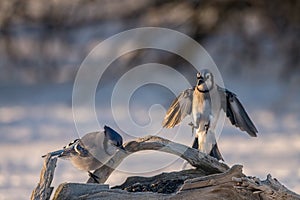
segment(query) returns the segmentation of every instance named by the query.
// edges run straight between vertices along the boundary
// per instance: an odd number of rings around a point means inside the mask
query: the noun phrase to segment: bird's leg
[[[207,134],[208,131],[210,127],[210,122],[208,122],[208,123],[204,125],[205,133]]]
[[[127,152],[123,145],[117,147],[119,151],[124,152],[122,153],[127,153]]]
[[[193,137],[194,133],[195,128],[196,128],[198,127],[194,125],[193,122],[190,122],[188,125],[192,127],[192,135]]]
[[[96,182],[94,183],[99,183],[98,179],[100,178],[93,173],[89,171],[88,170],[88,175]]]

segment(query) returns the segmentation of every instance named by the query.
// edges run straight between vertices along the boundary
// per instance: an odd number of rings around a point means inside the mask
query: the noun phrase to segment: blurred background
[[[132,28],[150,26],[170,28],[186,34],[194,39],[204,47],[215,62],[223,77],[225,86],[237,94],[255,123],[259,131],[258,138],[253,139],[231,126],[227,119],[218,145],[228,165],[242,163],[246,174],[263,178],[270,173],[286,186],[300,194],[300,103],[300,59],[299,55],[300,49],[300,2],[295,0],[281,1],[213,0],[164,1],[152,0],[127,0],[123,1],[109,0],[89,1],[75,0],[71,1],[1,0],[0,5],[0,159],[0,199],[27,199],[38,180],[43,161],[41,157],[44,153],[60,148],[77,137],[72,112],[72,92],[73,82],[81,63],[91,50],[102,41],[115,34]],[[152,62],[168,65],[181,72],[193,83],[195,72],[185,60],[174,54],[162,51],[148,49],[133,52],[118,58],[106,71],[99,88],[97,108],[102,113],[110,113],[99,116],[99,120],[114,127],[114,123],[108,105],[114,84],[123,74],[137,65]],[[160,104],[167,107],[175,96],[165,91],[157,93],[157,86],[150,86],[137,91],[134,118],[142,124],[148,116],[148,108],[158,100]],[[130,167],[139,172],[148,171],[146,167],[155,166],[159,169],[145,175],[152,175],[164,171],[180,170],[182,161],[178,160],[162,168],[158,167],[162,160],[167,160],[173,156],[162,154],[153,158],[153,151],[127,158],[123,165]],[[87,179],[86,172],[79,173],[67,162],[59,161],[54,180],[55,187],[62,182],[83,182]],[[130,173],[118,171],[107,181],[112,185],[121,184]],[[162,130],[164,137],[171,137],[173,130]],[[88,122],[90,117],[83,112],[82,120]],[[191,139],[183,142],[189,145]],[[147,156],[152,159],[145,160]],[[179,136],[177,142],[181,142]]]

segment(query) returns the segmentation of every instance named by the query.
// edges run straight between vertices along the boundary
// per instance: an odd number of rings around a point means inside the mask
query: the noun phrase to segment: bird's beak
[[[197,85],[200,85],[204,83],[205,81],[203,77],[201,75],[198,79]]]

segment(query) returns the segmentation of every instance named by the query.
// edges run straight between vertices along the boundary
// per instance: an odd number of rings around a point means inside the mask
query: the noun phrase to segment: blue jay
[[[235,94],[226,89],[222,88],[216,84],[215,84],[213,75],[207,68],[197,73],[197,83],[195,87],[183,91],[172,103],[166,114],[162,124],[166,128],[172,128],[183,120],[187,115],[191,115],[193,122],[188,125],[192,125],[192,131],[196,128],[196,136],[192,147],[197,149],[219,160],[223,160],[222,156],[218,148],[215,135],[215,131],[217,123],[221,110],[225,112],[231,123],[242,130],[247,132],[251,137],[257,137],[257,133],[258,131]]]
[[[88,133],[80,139],[76,139],[60,150],[55,151],[50,153],[51,156],[57,156],[63,159],[69,159],[74,166],[79,169],[88,172],[89,176],[93,178],[97,182],[98,177],[91,172],[92,171],[97,169],[107,162],[117,151],[119,149],[125,150],[123,146],[123,140],[120,134],[115,131],[111,128],[107,126],[104,126],[104,131],[100,132],[94,132]],[[45,155],[41,157],[45,157]]]

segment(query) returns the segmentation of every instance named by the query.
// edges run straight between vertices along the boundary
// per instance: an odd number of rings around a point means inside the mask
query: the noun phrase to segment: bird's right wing
[[[172,128],[183,120],[187,115],[191,114],[192,109],[192,105],[194,88],[190,88],[180,93],[180,94],[173,102],[167,112],[162,124],[164,128]]]

